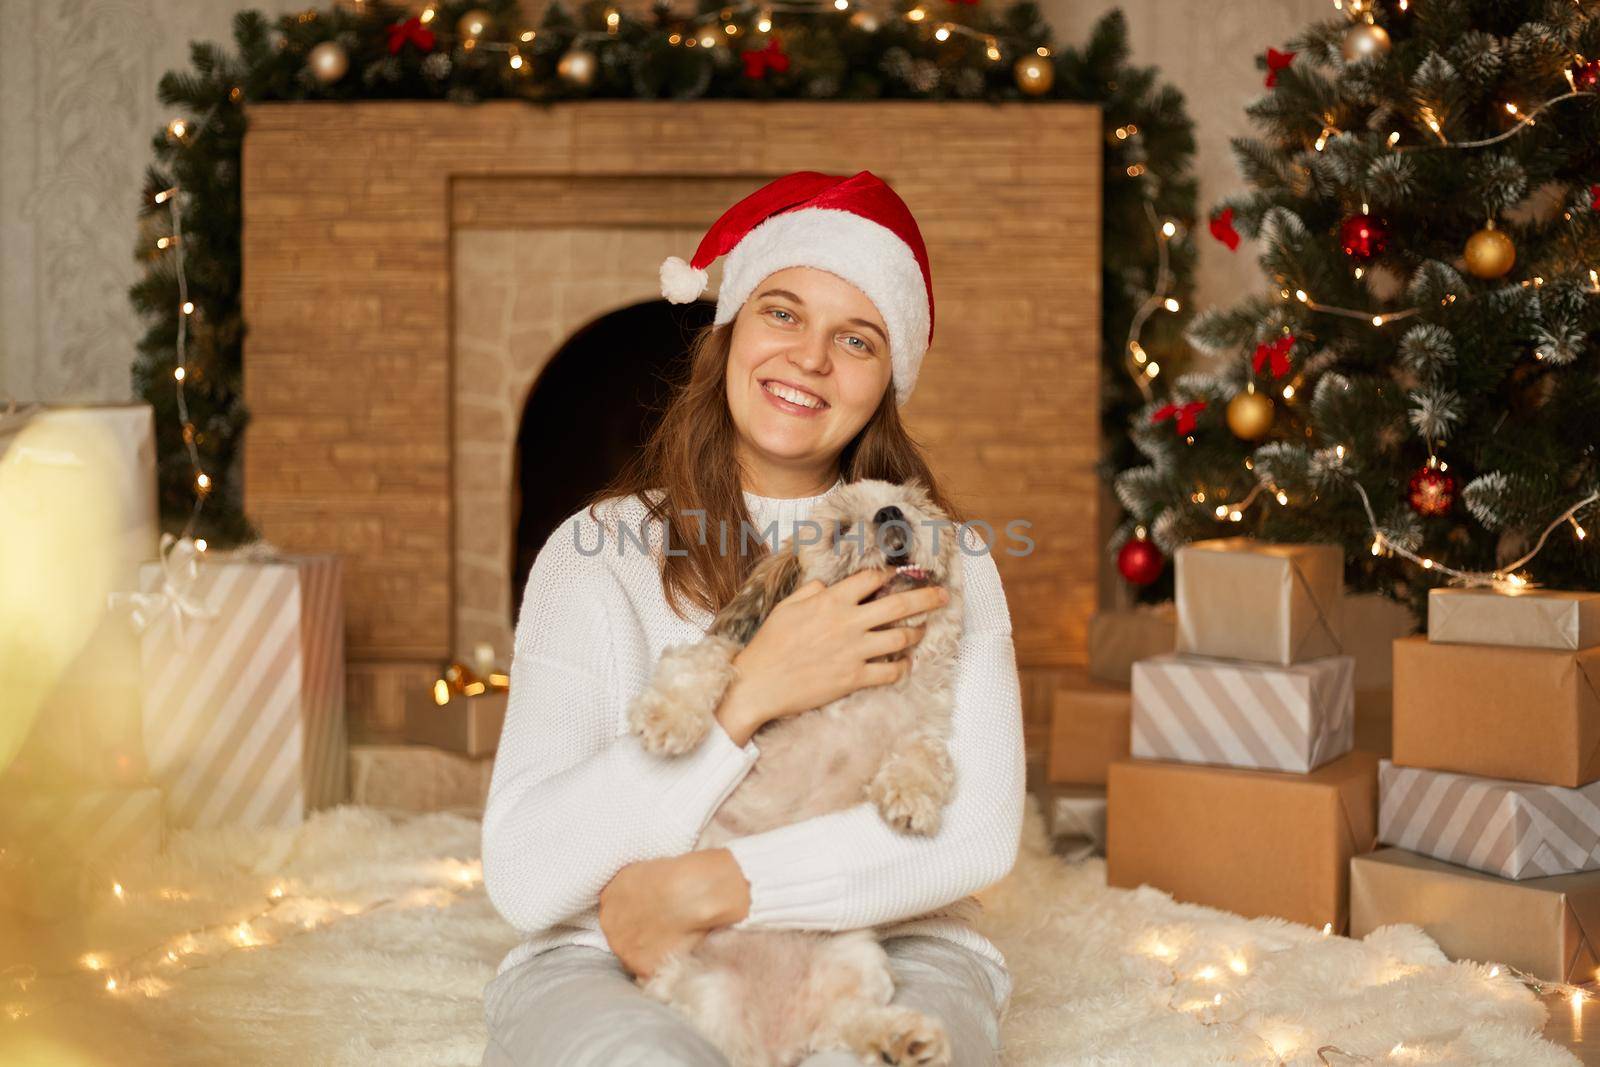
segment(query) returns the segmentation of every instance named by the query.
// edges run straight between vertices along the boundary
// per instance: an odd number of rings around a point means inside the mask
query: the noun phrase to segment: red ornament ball
[[[1386,250],[1390,235],[1388,223],[1365,214],[1358,214],[1345,219],[1339,227],[1339,244],[1345,254],[1359,260],[1366,261],[1380,255]]]
[[[1165,567],[1166,561],[1162,551],[1146,538],[1136,537],[1125,542],[1118,554],[1117,561],[1118,570],[1127,581],[1137,585],[1147,585],[1159,578]]]
[[[1408,483],[1408,500],[1411,507],[1419,514],[1426,517],[1435,517],[1448,513],[1454,502],[1456,487],[1455,477],[1434,467],[1424,466],[1413,474]]]
[[[1570,69],[1574,86],[1578,91],[1589,92],[1600,92],[1600,58],[1583,63],[1574,63]]]

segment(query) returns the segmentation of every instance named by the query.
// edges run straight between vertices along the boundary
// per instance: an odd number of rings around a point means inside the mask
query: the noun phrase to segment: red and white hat
[[[931,342],[934,315],[930,268],[922,236],[907,205],[886,183],[865,169],[849,177],[805,171],[788,174],[765,185],[729,208],[708,230],[690,262],[671,255],[660,265],[661,293],[672,303],[687,303],[700,297],[708,282],[707,268],[717,256],[726,254],[714,319],[718,325],[732,321],[758,284],[774,272],[799,265],[827,270],[856,286],[873,302],[888,327],[892,376],[898,402],[904,403],[913,390],[923,356]]]

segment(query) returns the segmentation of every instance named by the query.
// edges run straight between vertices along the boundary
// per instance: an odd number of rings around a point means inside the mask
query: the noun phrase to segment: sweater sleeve
[[[980,555],[963,555],[965,596],[964,633],[958,646],[949,748],[957,779],[937,832],[930,836],[904,834],[889,827],[871,802],[730,841],[727,845],[750,884],[750,912],[731,927],[840,930],[891,924],[948,905],[999,880],[1014,866],[1020,840],[1025,798],[1025,764],[1019,682],[1007,605],[993,559],[986,550]]]
[[[691,849],[708,819],[753,765],[760,751],[752,741],[740,746],[716,723],[696,750],[676,757],[650,754],[626,728],[624,710],[632,694],[620,692],[613,627],[633,619],[616,576],[599,556],[584,556],[574,521],[594,523],[581,512],[552,534],[531,568],[515,633],[506,718],[495,761],[482,824],[483,875],[487,894],[499,914],[519,930],[536,933],[596,906],[599,892],[622,867],[637,860],[678,855]]]

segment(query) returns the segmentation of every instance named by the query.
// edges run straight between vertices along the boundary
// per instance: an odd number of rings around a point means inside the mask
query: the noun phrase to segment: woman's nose
[[[828,342],[824,339],[818,340],[807,338],[789,358],[796,367],[820,374],[826,373],[830,365],[830,355],[827,348]]]

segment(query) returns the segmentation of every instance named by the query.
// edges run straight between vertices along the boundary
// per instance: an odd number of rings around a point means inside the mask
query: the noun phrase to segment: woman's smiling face
[[[887,328],[875,305],[862,291],[833,273],[811,267],[794,267],[774,272],[759,283],[734,320],[726,379],[728,404],[743,447],[753,453],[747,458],[786,467],[831,464],[875,412],[892,378]]]

